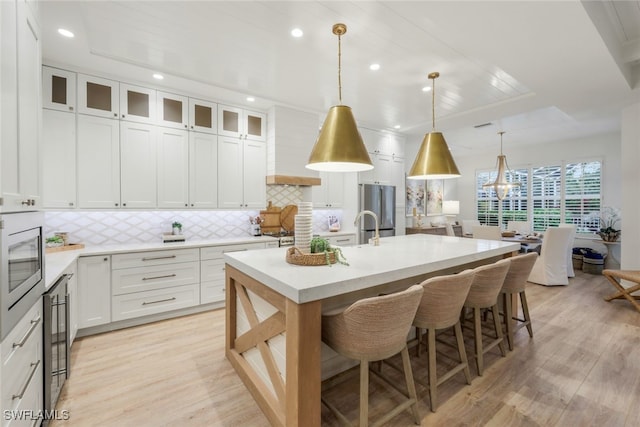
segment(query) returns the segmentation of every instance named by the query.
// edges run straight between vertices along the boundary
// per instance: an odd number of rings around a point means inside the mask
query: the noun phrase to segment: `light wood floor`
[[[614,290],[603,277],[578,272],[568,287],[546,287],[530,284],[527,293],[534,329],[534,338],[530,339],[525,328],[518,331],[514,350],[503,359],[496,348],[485,356],[485,374],[478,378],[472,365],[472,385],[467,386],[461,373],[439,387],[440,405],[436,413],[429,412],[427,389],[418,385],[423,426],[636,426],[640,423],[640,316],[627,301],[605,302],[602,298]],[[70,412],[70,420],[53,422],[53,427],[70,426],[267,426],[268,422],[224,357],[224,310],[209,312],[79,339],[74,345],[72,353],[72,375],[65,385],[57,406]],[[358,377],[328,392],[327,396],[353,419],[357,418]],[[385,412],[395,397],[371,382],[371,416]],[[426,378],[426,353],[421,360],[413,359],[414,376]],[[397,417],[388,425],[399,426],[414,425],[408,412]],[[337,425],[335,418],[323,407],[323,425]],[[384,368],[388,375],[396,375],[392,369]]]

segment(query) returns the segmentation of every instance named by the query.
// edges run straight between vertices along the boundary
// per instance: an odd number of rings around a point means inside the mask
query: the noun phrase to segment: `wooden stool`
[[[377,426],[387,422],[401,412],[410,407],[416,424],[420,424],[420,417],[417,406],[417,399],[406,340],[408,334],[423,292],[422,286],[415,285],[402,292],[359,300],[340,313],[322,316],[322,335],[323,341],[341,355],[360,361],[360,385],[359,426],[368,426],[368,398],[369,362],[380,361],[401,352],[408,395],[408,399],[373,424]],[[322,398],[322,402],[345,424],[352,424],[334,405]],[[376,374],[386,381],[382,375],[372,370]],[[395,385],[389,384],[396,390]]]
[[[457,274],[430,278],[421,283],[424,290],[413,324],[417,329],[418,356],[420,353],[421,329],[427,329],[428,373],[428,383],[431,411],[435,413],[437,406],[437,386],[452,377],[459,372],[463,370],[467,384],[471,384],[471,379],[460,322],[461,311],[474,277],[474,270],[466,270]],[[437,378],[436,367],[436,330],[454,327],[460,361],[461,362],[440,378]]]
[[[504,259],[492,264],[478,267],[473,270],[475,274],[472,284],[464,304],[463,315],[463,323],[466,308],[471,308],[473,312],[474,336],[476,365],[479,377],[483,375],[483,354],[498,345],[503,357],[507,356],[506,355],[497,302],[499,294],[501,290],[510,266],[510,259]],[[481,317],[481,309],[492,309],[494,327],[496,338],[483,348],[483,339]]]
[[[530,252],[526,254],[516,256],[510,258],[510,267],[500,292],[503,297],[504,320],[505,322],[509,349],[513,351],[514,334],[516,330],[526,326],[530,336],[533,337],[533,333],[532,328],[525,291],[527,280],[538,256],[537,252]],[[520,319],[514,316],[518,313],[512,313],[512,296],[517,293],[520,297],[524,318]],[[514,324],[514,320],[520,322],[517,327]]]
[[[605,269],[602,273],[618,291],[614,294],[604,297],[605,301],[610,301],[614,299],[627,299],[640,313],[640,303],[636,300],[640,299],[640,295],[632,295],[632,293],[640,290],[640,271],[636,270],[615,270]],[[636,283],[636,285],[626,288],[621,285],[620,280],[627,280]]]

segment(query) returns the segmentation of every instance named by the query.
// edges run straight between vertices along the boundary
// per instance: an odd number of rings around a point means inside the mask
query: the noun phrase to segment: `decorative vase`
[[[172,232],[173,235],[180,235],[181,233],[181,228],[177,227],[173,227]]]
[[[621,233],[621,231],[612,231],[608,232],[598,232],[598,233],[603,241],[609,242],[613,242],[617,241],[620,237]]]

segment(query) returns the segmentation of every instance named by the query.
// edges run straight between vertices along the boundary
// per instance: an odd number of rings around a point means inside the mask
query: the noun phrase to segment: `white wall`
[[[622,206],[622,227],[621,250],[621,268],[631,270],[640,268],[640,259],[637,255],[640,251],[640,224],[638,220],[640,216],[640,203],[638,197],[640,185],[640,102],[623,110],[622,117],[622,158],[621,165],[622,177],[621,175],[623,201]]]
[[[617,134],[606,134],[601,136],[522,147],[509,147],[504,151],[511,169],[523,167],[549,165],[563,161],[577,161],[595,159],[601,159],[603,163],[603,206],[622,207],[621,170],[621,136]],[[454,158],[462,176],[456,179],[445,180],[445,200],[460,200],[460,214],[457,219],[475,219],[475,175],[477,170],[494,169],[498,152],[492,149],[485,153],[475,153],[471,156],[462,156],[454,154]],[[420,142],[408,140],[406,150],[407,154],[406,171],[410,169]]]

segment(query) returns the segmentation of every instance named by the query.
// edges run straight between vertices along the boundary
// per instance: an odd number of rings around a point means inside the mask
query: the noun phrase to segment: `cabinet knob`
[[[126,205],[126,203],[123,203],[122,206],[125,207]]]
[[[187,128],[189,127],[185,124],[184,127]]]
[[[125,116],[126,115],[122,114],[122,118],[125,118]]]
[[[115,206],[117,207],[120,205],[117,203],[115,203]]]
[[[104,261],[108,261],[108,257],[104,257],[103,260]]]
[[[114,117],[118,118],[116,117],[118,116],[117,113],[114,113]]]
[[[74,109],[74,107],[70,106],[68,107],[69,111],[73,111]]]
[[[191,129],[195,128],[193,127],[195,126],[191,125]]]
[[[74,204],[73,202],[69,202],[68,204],[71,208],[72,206],[73,208]]]

